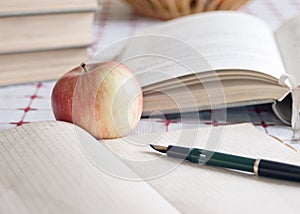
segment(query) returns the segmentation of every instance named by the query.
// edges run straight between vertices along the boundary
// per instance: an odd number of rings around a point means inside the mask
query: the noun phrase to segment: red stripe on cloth
[[[292,6],[299,11],[300,11],[300,4],[299,0],[291,0],[289,1]]]
[[[279,21],[277,22],[283,23],[281,22],[285,21],[285,19],[283,15],[276,7],[272,1],[268,0],[263,0],[263,1],[265,5],[276,19]]]
[[[105,29],[108,19],[110,13],[111,5],[112,4],[111,0],[107,0],[102,3],[102,9],[100,15],[100,19],[95,21],[94,27],[96,28],[96,39],[95,37],[96,42],[88,51],[88,57],[90,60],[97,50],[97,43],[98,43],[102,40],[105,30]]]
[[[254,109],[250,109],[247,111],[254,112],[257,114],[261,121],[258,123],[252,123],[256,126],[262,126],[263,129],[264,127],[265,132],[268,133],[268,127],[270,126],[274,126],[277,124],[265,122],[261,113],[266,112],[270,112],[270,110],[265,108],[255,107]]]
[[[24,112],[21,118],[18,122],[11,122],[8,124],[14,124],[12,125],[20,126],[24,124],[30,123],[29,121],[25,121],[26,114],[30,111],[36,111],[39,109],[35,108],[31,108],[32,102],[33,104],[34,99],[41,98],[43,97],[37,95],[39,91],[39,90],[43,85],[44,84],[40,82],[35,84],[36,89],[34,93],[31,95],[24,96],[31,99],[30,100],[28,106],[24,108],[19,108],[16,110],[20,110],[24,111]]]
[[[169,130],[169,127],[171,123],[177,123],[179,122],[175,120],[171,120],[165,119],[167,120],[158,120],[155,122],[164,123],[166,128],[166,132],[170,131]]]
[[[271,126],[276,126],[276,124],[270,123],[268,123],[262,120],[260,123],[252,123],[256,126],[262,126],[267,134],[270,133],[268,131],[268,127]]]

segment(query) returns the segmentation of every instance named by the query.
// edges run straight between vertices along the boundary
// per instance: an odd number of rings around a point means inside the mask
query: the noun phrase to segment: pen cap
[[[282,163],[266,160],[260,160],[258,168],[258,175],[261,176],[275,178],[279,179],[283,179],[293,181],[300,181],[300,167],[298,166]]]
[[[189,148],[174,146],[170,145],[169,147],[168,145],[167,151],[167,155],[171,157],[173,157],[179,159],[185,160],[189,154],[190,153],[190,149]]]

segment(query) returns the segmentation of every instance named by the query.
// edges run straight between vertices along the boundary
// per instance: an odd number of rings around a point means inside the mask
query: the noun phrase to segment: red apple
[[[136,125],[140,119],[143,106],[143,100],[142,91],[138,81],[132,72],[125,66],[117,62],[108,62],[104,63],[91,64],[87,65],[83,64],[75,68],[67,73],[58,80],[52,92],[52,106],[54,115],[57,120],[71,122],[85,129],[95,137],[99,139],[110,138],[115,138],[124,136],[130,132]]]

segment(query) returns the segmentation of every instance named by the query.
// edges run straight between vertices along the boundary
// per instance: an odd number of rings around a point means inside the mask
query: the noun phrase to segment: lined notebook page
[[[250,213],[257,212],[262,213],[283,210],[287,213],[297,212],[300,195],[300,186],[296,183],[256,177],[252,175],[208,166],[200,166],[187,162],[183,162],[160,155],[149,148],[148,143],[166,144],[177,144],[212,149],[228,153],[279,160],[292,163],[300,163],[300,157],[298,153],[256,129],[251,125],[247,124],[213,128],[205,128],[130,137],[99,142],[82,130],[66,123],[56,122],[42,122],[30,124],[0,132],[0,213],[139,213],[223,213],[224,211],[232,213]],[[113,168],[104,168],[108,166]]]
[[[181,131],[171,132],[164,134],[149,135],[141,137],[130,137],[120,140],[108,141],[104,143],[113,151],[121,157],[142,177],[149,178],[148,183],[165,198],[171,202],[177,209],[184,213],[225,213],[265,213],[277,212],[284,209],[284,213],[294,213],[299,210],[300,184],[286,181],[257,177],[253,175],[209,166],[200,166],[188,162],[180,163],[171,158],[167,158],[162,155],[154,155],[152,150],[145,144],[156,142],[159,144],[176,144],[185,145],[192,144],[196,147],[215,149],[221,152],[246,156],[256,158],[264,158],[292,163],[300,165],[300,155],[292,149],[260,131],[250,124],[243,124],[223,127],[194,129]],[[161,163],[150,166],[147,170],[140,168],[148,167],[141,162],[137,164],[141,160],[144,162]],[[211,135],[217,136],[211,138],[213,142],[206,143]],[[161,172],[156,168],[162,168],[166,172]],[[214,142],[219,138],[219,144]],[[135,164],[132,160],[136,160]]]
[[[82,130],[66,123],[56,122],[41,122],[30,124],[0,132],[0,213],[73,213],[150,213],[162,211],[177,213],[179,212],[173,207],[145,182],[136,182],[119,179],[104,172],[95,167],[86,155],[78,141],[79,139],[91,145],[97,145],[100,143]],[[149,202],[156,204],[148,210]]]

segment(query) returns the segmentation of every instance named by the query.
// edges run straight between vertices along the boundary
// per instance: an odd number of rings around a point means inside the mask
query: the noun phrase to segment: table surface
[[[291,128],[281,123],[273,114],[269,105],[260,105],[256,106],[228,109],[226,121],[220,121],[212,119],[213,115],[217,111],[207,111],[199,113],[201,120],[196,122],[191,121],[184,123],[180,123],[176,117],[166,119],[164,118],[142,119],[137,127],[132,134],[137,134],[153,132],[174,130],[180,128],[188,128],[214,125],[214,126],[245,122],[251,122],[259,129],[267,133],[275,136],[287,143],[292,144],[295,148],[300,149],[299,142],[292,140],[292,133]],[[38,121],[55,119],[52,113],[50,97],[55,81],[48,81],[46,82],[38,82],[0,87],[0,130],[22,125],[28,123]],[[94,26],[94,32],[96,40],[96,44],[89,49],[89,54],[92,58],[98,51],[114,42],[131,35],[137,30],[150,25],[161,22],[160,21],[140,16],[133,12],[124,2],[116,0],[100,0],[101,9],[97,14]],[[259,17],[266,21],[274,30],[284,21],[300,12],[300,0],[253,0],[239,10]]]

